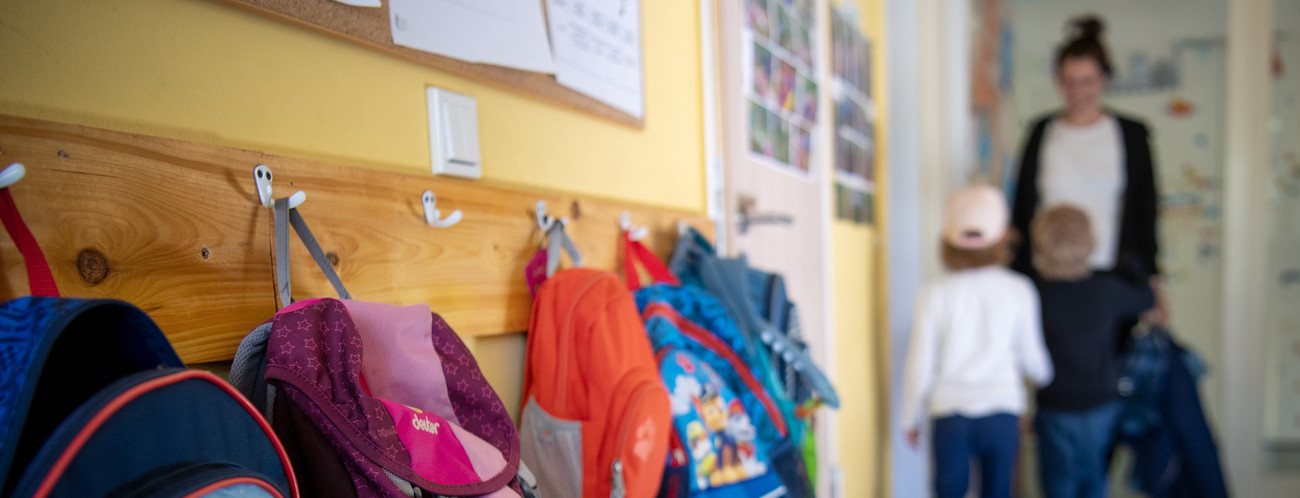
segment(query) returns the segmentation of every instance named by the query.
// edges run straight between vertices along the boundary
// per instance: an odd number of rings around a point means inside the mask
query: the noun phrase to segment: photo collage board
[[[809,179],[813,152],[813,139],[819,104],[818,95],[819,88],[814,63],[816,28],[814,20],[814,0],[745,0],[746,35],[744,39],[746,67],[745,88],[748,105],[749,150],[753,156],[762,158],[761,162]]]
[[[847,15],[837,9],[831,9],[832,69],[831,96],[834,108],[835,211],[838,218],[861,224],[874,224],[875,171],[876,137],[875,115],[871,83],[872,71],[871,42],[862,34],[855,16]]]

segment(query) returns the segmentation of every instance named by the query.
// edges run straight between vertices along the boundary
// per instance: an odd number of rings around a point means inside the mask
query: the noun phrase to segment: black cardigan
[[[1157,209],[1158,199],[1152,154],[1148,140],[1149,134],[1147,127],[1139,121],[1108,111],[1118,121],[1122,136],[1126,177],[1119,238],[1114,271],[1127,278],[1145,283],[1146,278],[1160,272],[1157,263]],[[1022,238],[1012,264],[1012,268],[1031,277],[1037,276],[1032,263],[1032,242],[1029,228],[1039,206],[1040,196],[1038,183],[1042,142],[1048,123],[1059,115],[1055,113],[1036,120],[1022,153],[1012,212],[1012,224]]]

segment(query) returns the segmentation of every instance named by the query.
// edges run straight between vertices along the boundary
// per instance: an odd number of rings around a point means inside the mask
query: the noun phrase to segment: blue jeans
[[[984,417],[972,418],[956,415],[935,419],[932,439],[935,459],[935,493],[939,498],[964,497],[969,485],[971,459],[977,460],[980,469],[981,483],[980,496],[984,498],[1005,498],[1010,496],[1014,470],[1019,444],[1018,417],[1010,414],[996,414]]]
[[[1107,452],[1112,441],[1122,402],[1116,400],[1092,409],[1077,411],[1056,410],[1040,408],[1035,417],[1035,428],[1038,439],[1039,473],[1044,495],[1053,498],[1074,498],[1105,497],[1107,493]]]

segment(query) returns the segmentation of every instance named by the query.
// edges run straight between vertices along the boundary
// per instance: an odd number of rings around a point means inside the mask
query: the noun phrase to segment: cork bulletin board
[[[643,128],[643,119],[639,118],[559,84],[554,76],[492,65],[472,63],[394,44],[391,34],[387,1],[380,7],[356,7],[330,0],[212,0],[220,3],[329,36],[403,59],[508,90],[562,107],[586,113],[637,129]]]

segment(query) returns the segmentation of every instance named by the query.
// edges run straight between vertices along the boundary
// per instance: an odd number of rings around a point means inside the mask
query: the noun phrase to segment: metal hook
[[[20,180],[25,176],[25,167],[20,163],[13,163],[0,172],[0,188],[6,188],[14,184]]]
[[[255,169],[255,182],[258,193],[259,203],[265,207],[270,208],[274,208],[274,201],[271,180],[272,182],[272,174],[270,169],[265,165],[258,165]],[[289,197],[289,208],[293,209],[305,202],[305,192],[298,191]]]
[[[436,197],[430,189],[423,192],[421,199],[426,223],[430,226],[437,228],[444,228],[452,226],[458,223],[462,218],[462,212],[458,209],[449,214],[446,218],[441,218],[440,210],[436,209]]]

